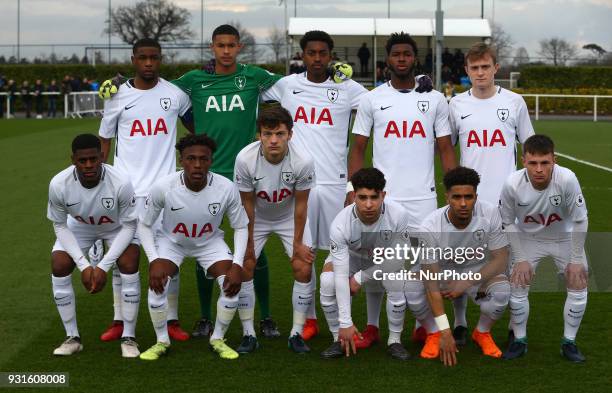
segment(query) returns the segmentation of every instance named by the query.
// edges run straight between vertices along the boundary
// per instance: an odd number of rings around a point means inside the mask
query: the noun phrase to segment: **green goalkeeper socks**
[[[201,317],[209,320],[213,320],[212,315],[212,294],[215,283],[215,280],[206,278],[205,270],[196,262],[196,275],[198,292],[200,304],[201,313]]]

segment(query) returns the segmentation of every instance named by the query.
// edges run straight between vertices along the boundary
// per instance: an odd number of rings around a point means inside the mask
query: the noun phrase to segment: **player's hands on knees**
[[[349,357],[351,353],[355,354],[357,353],[356,346],[354,340],[354,336],[357,335],[360,339],[362,338],[360,333],[354,325],[348,328],[340,328],[338,337],[342,347],[345,352],[346,356]]]
[[[167,282],[169,278],[168,274],[160,265],[155,263],[160,260],[156,259],[149,264],[149,286],[151,290],[158,294],[162,294],[164,291]]]
[[[442,363],[446,366],[455,366],[457,363],[456,353],[458,352],[455,341],[451,332],[450,328],[441,331],[440,342],[440,359]]]
[[[349,280],[349,285],[351,296],[355,296],[360,291],[361,285],[355,280],[354,276],[351,276]]]
[[[345,207],[353,203],[355,198],[355,194],[354,191],[347,192],[344,205]]]
[[[254,246],[252,243],[248,243],[244,258],[244,262],[243,265],[246,266],[249,264],[255,265],[256,263],[256,256],[254,248]]]
[[[571,263],[571,262],[567,264],[565,271],[566,284],[568,289],[580,290],[587,287],[588,278],[586,269],[582,263]]]
[[[91,265],[81,272],[81,281],[83,285],[88,292],[91,292],[92,278],[92,276],[94,269]]]
[[[107,272],[106,272],[102,269],[98,267],[97,267],[92,271],[91,288],[90,293],[94,294],[95,293],[100,292],[104,287],[106,283],[107,277]]]
[[[533,270],[531,264],[527,261],[523,261],[516,264],[513,268],[510,281],[512,285],[516,287],[520,287],[524,288],[529,285],[532,279],[533,275]]]
[[[224,280],[223,287],[224,292],[227,297],[232,297],[238,294],[241,288],[242,278],[241,279],[242,269],[238,264],[232,263],[230,269],[226,272],[226,276]]]
[[[304,263],[312,264],[314,261],[314,253],[310,247],[305,245],[302,243],[293,242],[293,259],[297,259],[306,262]]]

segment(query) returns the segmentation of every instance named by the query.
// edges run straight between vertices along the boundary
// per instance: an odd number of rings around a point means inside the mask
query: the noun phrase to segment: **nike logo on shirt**
[[[205,85],[203,84],[201,85],[202,89],[204,89],[212,85],[213,83]]]
[[[389,106],[384,107],[382,106],[381,105],[380,110],[383,111],[391,107],[391,105]]]
[[[303,92],[304,91],[299,91],[293,90],[292,93],[295,94],[299,94]]]
[[[469,114],[465,116],[461,116],[461,120],[462,120],[472,115],[470,114]]]
[[[183,209],[185,207],[181,207],[177,208],[171,207],[171,211],[175,211]]]
[[[525,203],[525,204],[519,202],[518,205],[519,206],[520,206],[524,207],[529,205],[529,203]]]
[[[265,176],[263,177],[259,177],[261,178],[254,177],[254,181],[258,181],[263,179],[264,178],[265,178]]]
[[[130,106],[125,106],[125,110],[128,110],[134,107],[136,104],[134,104]]]
[[[81,202],[78,202],[74,203],[67,203],[66,206],[69,207],[79,204]]]

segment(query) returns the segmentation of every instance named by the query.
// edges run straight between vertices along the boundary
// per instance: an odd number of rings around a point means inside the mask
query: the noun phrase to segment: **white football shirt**
[[[290,139],[288,152],[282,161],[277,164],[272,164],[264,157],[260,141],[253,142],[240,151],[236,159],[234,173],[236,183],[240,191],[247,192],[254,191],[256,196],[255,209],[256,215],[267,220],[282,220],[293,216],[295,202],[294,195],[295,191],[301,191],[311,189],[316,184],[314,162],[307,152],[296,147]]]
[[[94,188],[85,188],[79,181],[75,166],[70,166],[59,173],[50,181],[47,219],[57,223],[66,223],[69,215],[76,219],[72,223],[97,233],[111,232],[119,228],[125,222],[133,221],[137,219],[135,208],[135,199],[132,184],[121,172],[109,165],[103,163],[100,181]]]
[[[210,239],[223,237],[224,233],[220,228],[224,214],[228,217],[232,228],[240,228],[248,226],[248,218],[242,205],[238,189],[231,181],[220,175],[210,172],[208,174],[206,187],[199,192],[195,192],[187,188],[184,181],[184,172],[180,171],[169,175],[159,180],[154,184],[146,201],[144,214],[140,219],[144,225],[152,226],[163,209],[162,224],[162,234],[176,244],[187,247],[201,247],[206,246]]]
[[[520,231],[540,240],[566,240],[571,238],[571,232],[573,228],[573,222],[584,221],[587,217],[587,207],[578,180],[573,172],[569,169],[555,164],[553,170],[551,181],[547,188],[541,191],[535,189],[530,182],[526,169],[517,170],[509,176],[504,185],[501,194],[501,214],[504,225],[516,223]]]
[[[361,100],[352,133],[369,137],[373,131],[373,165],[384,173],[387,183],[386,190],[392,199],[399,201],[422,200],[436,198],[434,172],[434,145],[436,139],[451,134],[448,120],[449,112],[445,96],[434,90],[428,93],[418,93],[413,90],[400,91],[394,88],[387,82],[364,95]]]
[[[357,109],[360,99],[368,91],[363,86],[352,80],[336,83],[329,79],[322,83],[309,82],[305,73],[288,75],[276,82],[273,86],[262,93],[262,99],[266,101],[277,101],[292,114],[294,123],[292,140],[298,149],[308,152],[314,158],[317,177],[317,184],[347,184],[347,162],[349,131],[352,118],[352,110]]]
[[[191,105],[189,97],[179,88],[160,77],[156,86],[148,90],[142,90],[135,88],[131,79],[121,85],[116,95],[111,99],[105,101],[104,115],[100,125],[99,135],[104,138],[116,138],[115,145],[114,166],[124,172],[132,182],[137,196],[146,196],[150,188],[157,179],[176,171],[176,158],[174,146],[176,142],[178,116],[184,115]]]
[[[498,207],[487,202],[478,200],[475,204],[471,220],[466,228],[459,229],[454,226],[448,216],[450,207],[447,205],[434,211],[425,218],[419,230],[419,235],[425,243],[426,247],[443,249],[449,247],[455,250],[470,248],[474,250],[481,247],[487,250],[496,250],[509,245],[505,234],[502,230],[502,222]],[[426,253],[421,261],[423,263],[440,263],[447,267],[457,268],[486,262],[486,259],[479,259],[474,255],[468,255],[465,261],[436,259],[440,254]]]
[[[486,201],[495,205],[499,205],[499,196],[505,180],[516,168],[517,153],[516,148],[516,141],[522,143],[534,133],[525,101],[521,96],[511,91],[498,87],[495,95],[487,99],[479,99],[473,95],[471,89],[454,97],[450,102],[450,121],[454,143],[459,143],[461,154],[461,165],[475,170],[479,173],[481,182],[478,187],[478,199]]]

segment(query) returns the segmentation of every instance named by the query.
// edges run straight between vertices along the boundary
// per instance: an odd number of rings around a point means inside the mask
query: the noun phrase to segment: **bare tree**
[[[516,50],[514,58],[514,65],[517,66],[521,66],[527,64],[530,60],[528,52],[526,48],[524,47],[520,47]]]
[[[174,42],[187,39],[191,37],[193,33],[189,27],[190,23],[190,14],[189,10],[182,8],[167,0],[142,0],[132,6],[118,6],[111,11],[111,34],[121,37],[121,40],[128,44],[133,44],[138,40],[142,38],[151,38],[161,42]],[[108,35],[108,26],[104,32]]]
[[[555,38],[545,39],[540,41],[540,48],[539,55],[552,62],[554,66],[563,65],[570,59],[576,56],[577,51],[574,45],[558,37],[553,37]]]
[[[228,24],[235,27],[238,31],[240,35],[240,40],[243,46],[239,55],[238,56],[238,61],[242,62],[251,63],[256,63],[258,59],[262,56],[263,52],[262,48],[258,47],[256,40],[253,34],[238,21],[229,21]]]
[[[497,51],[497,55],[499,63],[505,63],[507,59],[509,59],[511,55],[512,49],[514,43],[510,35],[503,29],[501,25],[497,24],[493,24],[491,34],[491,44],[495,46]]]
[[[267,39],[270,47],[274,54],[275,63],[280,63],[282,54],[285,54],[284,49],[285,51],[286,39],[285,34],[274,25],[269,31]]]

